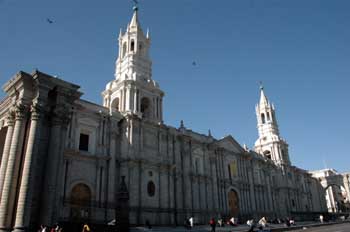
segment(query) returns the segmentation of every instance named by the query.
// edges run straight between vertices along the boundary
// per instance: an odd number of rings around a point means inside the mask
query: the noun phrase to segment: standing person
[[[324,221],[324,219],[322,213],[319,217],[321,223],[325,222]]]
[[[209,223],[211,227],[211,232],[215,232],[216,224],[215,219],[213,218],[211,218]]]
[[[219,218],[218,220],[218,224],[221,228],[223,226],[223,222],[222,218]]]
[[[194,219],[192,215],[189,219],[190,224],[190,228],[191,230],[194,226]]]

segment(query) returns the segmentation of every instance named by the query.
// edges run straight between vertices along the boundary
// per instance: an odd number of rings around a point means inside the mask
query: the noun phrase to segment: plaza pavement
[[[141,231],[150,232],[192,232],[206,232],[211,231],[210,225],[197,225],[193,229],[189,230],[182,226],[174,227],[154,227],[150,229],[143,227],[137,227],[131,228],[130,232],[143,232]],[[304,227],[309,228],[313,227],[328,226],[336,224],[345,223],[349,225],[349,220],[341,221],[325,223],[322,224],[318,222],[302,222],[298,223],[294,226],[288,228],[283,224],[270,224],[266,231],[288,231],[292,230],[297,231],[295,230],[301,231]],[[216,227],[216,232],[239,232],[248,231],[249,227],[246,225],[241,225],[237,226]],[[312,231],[317,231],[316,229]]]

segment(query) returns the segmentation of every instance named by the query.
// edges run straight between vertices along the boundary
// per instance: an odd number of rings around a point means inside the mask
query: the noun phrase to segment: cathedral
[[[148,32],[144,33],[140,25],[136,7],[127,28],[119,33],[119,49],[115,71],[115,78],[108,83],[102,94],[102,106],[82,99],[79,86],[37,70],[30,73],[20,71],[4,84],[3,89],[7,95],[0,102],[0,232],[25,231],[40,224],[52,225],[57,222],[85,222],[106,224],[115,218],[116,194],[123,176],[129,193],[129,219],[131,225],[144,224],[147,219],[151,224],[162,225],[183,224],[184,219],[193,216],[196,223],[206,224],[210,217],[237,217],[243,220],[265,216],[272,218],[327,211],[324,187],[308,172],[292,165],[289,157],[288,144],[280,135],[275,108],[266,95],[264,89],[260,87],[260,98],[256,107],[257,126],[259,136],[252,150],[242,146],[231,135],[220,139],[190,130],[182,123],[178,128],[163,123],[163,98],[165,94],[152,76],[152,61],[149,55],[151,40]]]

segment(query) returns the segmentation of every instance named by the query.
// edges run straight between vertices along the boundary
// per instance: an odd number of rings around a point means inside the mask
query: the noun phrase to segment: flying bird
[[[47,22],[50,24],[54,23],[53,22],[51,19],[47,18]]]

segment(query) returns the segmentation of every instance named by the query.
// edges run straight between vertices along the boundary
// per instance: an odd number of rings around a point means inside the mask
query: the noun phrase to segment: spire
[[[266,106],[268,105],[268,101],[267,97],[266,97],[264,92],[264,88],[262,84],[260,84],[260,103],[259,101],[260,106]]]
[[[149,28],[147,28],[146,37],[148,40],[150,37],[150,35]]]
[[[119,37],[120,39],[122,37],[123,33],[122,32],[122,28],[120,28]]]
[[[130,23],[129,25],[130,29],[134,29],[133,28],[137,29],[139,28],[138,15],[138,10],[137,6],[134,6],[133,8],[134,12]]]

